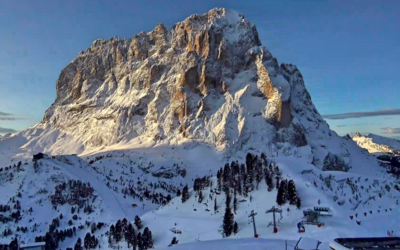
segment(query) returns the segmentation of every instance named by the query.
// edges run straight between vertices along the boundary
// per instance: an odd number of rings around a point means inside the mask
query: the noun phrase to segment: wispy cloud
[[[0,121],[5,121],[22,120],[26,120],[31,119],[31,117],[23,115],[16,115],[4,112],[1,112],[0,110]]]
[[[384,132],[382,133],[387,134],[400,134],[400,128],[394,128],[384,127],[380,129],[384,130]]]
[[[365,112],[361,112],[345,113],[339,114],[325,115],[321,116],[326,119],[339,120],[353,118],[371,117],[374,116],[393,115],[400,115],[400,109],[385,109],[381,110]]]
[[[4,128],[0,127],[0,133],[11,133],[18,132],[16,130],[8,128]]]

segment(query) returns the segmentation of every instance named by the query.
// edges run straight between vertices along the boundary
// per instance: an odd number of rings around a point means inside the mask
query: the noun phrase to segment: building
[[[45,155],[46,154],[40,153],[33,155],[33,160],[32,158],[33,162],[35,160],[43,159]]]
[[[45,250],[45,242],[36,242],[32,243],[24,244],[20,245],[19,249],[22,250]]]

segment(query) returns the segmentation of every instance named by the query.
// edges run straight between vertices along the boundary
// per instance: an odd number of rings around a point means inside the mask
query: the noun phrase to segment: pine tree
[[[270,173],[269,172],[266,178],[266,183],[268,187],[268,191],[271,192],[273,190],[274,186],[273,178],[272,177]]]
[[[18,250],[18,241],[16,237],[10,242],[10,244],[8,246],[8,250]],[[7,245],[4,245],[4,249],[7,249]],[[2,249],[1,245],[0,244],[0,249]]]
[[[134,246],[136,244],[134,244],[136,240],[135,237],[135,231],[131,223],[129,223],[127,227],[127,229],[125,233],[125,240],[126,240],[128,244],[128,248],[129,248],[129,244],[130,245]]]
[[[294,181],[292,180],[291,179],[288,183],[288,198],[289,202],[291,205],[295,205],[296,204],[298,195],[297,192]]]
[[[88,233],[87,233],[84,239],[84,248],[86,249],[90,249],[91,247],[90,248],[91,244],[91,235]]]
[[[264,161],[268,160],[267,159],[267,157],[264,153],[263,151],[260,156],[260,158]]]
[[[288,190],[288,180],[284,179],[286,180],[281,181],[281,184],[279,185],[283,185],[284,191],[284,197],[285,203],[289,201]]]
[[[217,182],[218,186],[218,190],[221,191],[222,189],[223,184],[223,180],[222,176],[223,172],[222,168],[217,172],[219,172],[219,176],[217,176],[218,180],[217,179],[218,184]]]
[[[115,233],[114,237],[116,241],[117,242],[121,241],[123,235],[121,234],[123,233],[122,230],[122,224],[121,220],[118,220],[115,227]]]
[[[239,195],[242,195],[243,192],[242,187],[242,183],[241,185],[242,181],[242,177],[243,176],[239,175],[237,176],[238,180],[237,178],[237,184],[236,189],[237,187],[237,193],[238,191]]]
[[[139,250],[144,250],[143,240],[142,238],[142,234],[139,232],[137,235],[137,246]]]
[[[263,177],[263,173],[262,162],[261,160],[257,159],[256,164],[255,162],[256,168],[255,178],[256,180],[256,188],[258,191],[259,184],[261,181]]]
[[[233,233],[236,234],[238,233],[238,225],[236,221],[235,222],[233,228]]]
[[[185,185],[184,189],[183,187],[182,196],[182,203],[186,202],[189,198],[189,190],[187,185]]]
[[[142,227],[142,222],[139,216],[136,215],[134,219],[134,223],[138,230],[140,230]]]
[[[203,194],[201,190],[200,189],[198,197],[198,201],[200,204],[203,200]]]
[[[226,237],[229,237],[232,233],[233,230],[234,216],[231,210],[230,205],[230,199],[231,199],[228,192],[226,194],[226,206],[225,213],[223,221],[223,230]]]
[[[246,188],[247,193],[253,190],[254,171],[254,167],[253,160],[254,162],[253,155],[249,153],[246,156],[246,161],[247,173]]]
[[[253,157],[254,156],[250,153],[249,152],[246,156],[246,161],[245,159],[246,163],[246,165],[248,172],[251,168],[252,170]]]
[[[45,249],[48,250],[56,249],[58,246],[58,241],[57,241],[54,239],[52,234],[48,232],[47,232],[45,236]]]
[[[276,201],[279,206],[281,206],[285,204],[286,202],[286,189],[285,180],[282,180],[282,182],[278,190],[277,195]]]
[[[237,205],[237,201],[236,192],[234,195],[233,206],[234,212],[236,215]]]
[[[247,197],[247,195],[249,191],[249,189],[247,183],[248,179],[248,175],[246,172],[243,176],[243,192],[242,192],[244,197]]]
[[[226,207],[230,207],[231,199],[229,192],[224,193],[226,194],[226,198],[225,203]]]
[[[115,236],[115,227],[116,226],[112,225],[110,227],[110,233],[109,233],[112,238],[116,237]]]
[[[149,249],[153,247],[153,244],[152,233],[147,226],[144,230],[143,234],[142,235],[142,240],[144,249]]]
[[[153,235],[149,229],[149,231],[147,235],[147,244],[148,248],[153,248]]]
[[[223,230],[226,237],[229,237],[232,233],[233,229],[234,217],[233,213],[231,211],[230,207],[226,207],[225,212],[225,213],[223,221]]]
[[[217,199],[215,197],[214,210],[215,214],[216,213],[218,209],[217,203]]]
[[[300,197],[297,197],[296,206],[299,210],[301,207],[301,201]]]
[[[93,235],[92,234],[91,241],[91,246],[90,244],[91,249],[93,249],[97,247],[98,243],[98,242],[97,238]]]
[[[79,237],[74,247],[74,250],[83,250],[82,246],[82,242],[80,238]]]
[[[231,182],[231,171],[230,166],[227,162],[224,167],[223,174],[222,173],[223,181],[223,188],[225,192],[228,190],[229,190]]]

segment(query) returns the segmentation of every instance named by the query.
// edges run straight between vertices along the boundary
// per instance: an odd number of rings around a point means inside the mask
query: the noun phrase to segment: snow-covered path
[[[106,207],[112,218],[116,220],[126,218],[128,217],[126,212],[122,206],[120,202],[113,192],[113,191],[108,188],[104,183],[100,181],[88,171],[79,164],[69,165],[56,160],[49,160],[64,169],[84,182],[89,182],[102,198],[104,202]]]

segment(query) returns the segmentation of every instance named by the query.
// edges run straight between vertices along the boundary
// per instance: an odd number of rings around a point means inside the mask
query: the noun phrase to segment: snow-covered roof
[[[32,247],[45,246],[45,242],[33,242],[35,243],[22,244],[21,243],[20,248],[28,248]]]

